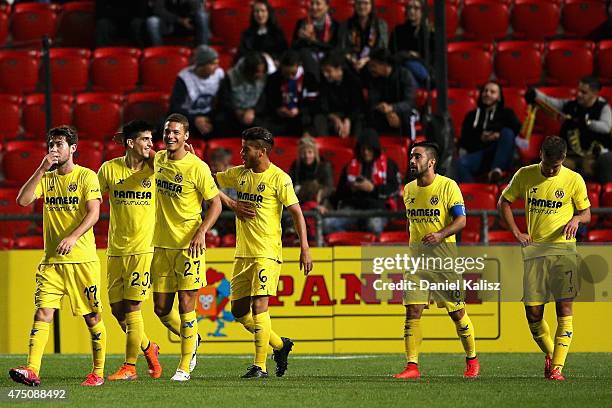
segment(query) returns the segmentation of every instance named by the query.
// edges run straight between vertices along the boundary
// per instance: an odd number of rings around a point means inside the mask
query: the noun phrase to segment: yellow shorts
[[[101,306],[100,263],[95,261],[84,263],[46,264],[39,264],[36,276],[36,282],[35,303],[37,308],[47,308],[60,309],[63,296],[67,295],[70,300],[71,308],[73,315],[78,316],[101,312]]]
[[[524,260],[523,293],[523,302],[528,306],[535,306],[544,304],[551,300],[573,299],[578,295],[579,287],[579,282],[576,255],[554,255]]]
[[[282,263],[278,261],[266,258],[236,258],[234,262],[234,270],[230,285],[231,299],[235,300],[251,296],[275,296],[276,294]]]
[[[180,290],[197,290],[206,285],[206,266],[204,254],[196,258],[190,257],[187,249],[169,249],[155,247],[153,257],[151,264],[151,274],[152,278],[153,292],[164,293],[174,293]]]
[[[109,299],[111,304],[119,302],[123,300],[143,301],[148,298],[151,286],[151,276],[150,269],[153,253],[145,253],[141,254],[120,256],[107,256],[107,275]]]
[[[462,276],[455,273],[449,272],[438,272],[418,271],[413,274],[408,273],[404,274],[404,280],[413,283],[412,288],[404,291],[403,300],[403,305],[428,305],[433,301],[440,308],[446,308],[449,313],[457,311],[465,308],[464,297],[464,292],[462,286]],[[445,288],[436,289],[424,288],[420,285],[426,284],[444,284]],[[455,285],[458,287],[452,287],[449,285]]]

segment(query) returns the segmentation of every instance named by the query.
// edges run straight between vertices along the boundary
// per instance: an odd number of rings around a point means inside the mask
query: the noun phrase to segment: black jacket
[[[391,74],[387,77],[375,77],[367,70],[365,70],[364,79],[368,89],[368,110],[370,115],[376,113],[375,108],[379,103],[383,102],[391,104],[402,121],[407,123],[414,105],[414,99],[416,87],[416,83],[410,72],[406,68],[399,66],[394,66]]]
[[[319,96],[315,105],[316,111],[318,113],[326,114],[335,113],[339,114],[343,117],[356,118],[363,112],[365,103],[363,98],[362,85],[360,80],[350,69],[345,69],[343,75],[342,81],[338,83],[332,82],[328,82],[322,75],[319,87]]]
[[[304,39],[298,37],[298,34],[301,29],[306,23],[308,19],[300,19],[296,24],[293,35],[292,42],[292,48],[296,49],[309,48],[316,52],[327,52],[336,47],[338,40],[339,23],[332,18],[331,21],[331,37],[329,41],[325,42],[317,40],[312,41]]]
[[[242,34],[236,60],[244,56],[251,51],[255,51],[268,53],[272,58],[278,60],[284,52],[289,48],[283,31],[277,27],[269,27],[266,33],[262,35],[258,34],[256,28],[248,27]]]

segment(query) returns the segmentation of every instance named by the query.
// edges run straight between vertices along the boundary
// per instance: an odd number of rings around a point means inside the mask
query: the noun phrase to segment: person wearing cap
[[[209,138],[213,131],[213,113],[218,92],[225,73],[219,66],[219,57],[217,52],[212,48],[206,45],[200,45],[194,50],[193,65],[187,67],[180,71],[174,85],[170,101],[170,113],[179,113],[187,117],[192,131],[201,137]]]
[[[141,303],[149,297],[151,282],[150,269],[153,253],[152,239],[154,230],[149,227],[155,223],[155,191],[152,143],[152,126],[141,120],[134,120],[124,125],[121,132],[115,135],[115,141],[124,144],[126,154],[103,163],[98,173],[101,193],[108,193],[110,208],[110,223],[108,231],[107,267],[108,291],[112,313],[126,334],[126,351],[124,363],[118,371],[108,377],[109,380],[133,380],[137,378],[136,365],[138,354],[143,351],[149,367],[149,375],[153,378],[159,378],[163,372],[158,360],[159,346],[155,343],[150,341],[144,330],[143,318],[141,312]]]

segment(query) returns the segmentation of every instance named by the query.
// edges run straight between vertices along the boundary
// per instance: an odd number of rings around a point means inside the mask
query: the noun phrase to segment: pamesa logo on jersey
[[[198,322],[207,318],[216,325],[213,330],[207,332],[207,336],[212,337],[228,337],[223,331],[227,323],[235,322],[235,318],[229,309],[230,303],[230,283],[223,273],[213,268],[206,269],[206,278],[207,286],[199,289],[197,299],[196,308]]]

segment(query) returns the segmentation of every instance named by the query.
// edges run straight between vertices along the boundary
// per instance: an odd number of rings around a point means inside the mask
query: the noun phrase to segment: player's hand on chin
[[[77,240],[78,239],[70,236],[63,239],[58,246],[56,250],[58,254],[62,255],[66,255],[70,253],[70,252],[74,246]]]
[[[422,243],[428,246],[431,246],[436,245],[442,242],[443,238],[444,238],[442,234],[438,232],[433,232],[424,236],[422,240]]]
[[[252,203],[243,201],[237,201],[235,208],[235,212],[237,217],[242,220],[246,218],[255,218],[256,214],[256,210],[254,205]]]
[[[192,258],[196,258],[204,254],[205,246],[205,233],[197,231],[191,241],[188,251],[188,255]]]
[[[309,248],[303,248],[300,253],[300,270],[304,270],[304,275],[307,275],[312,271],[313,265],[312,259],[309,250]]]

